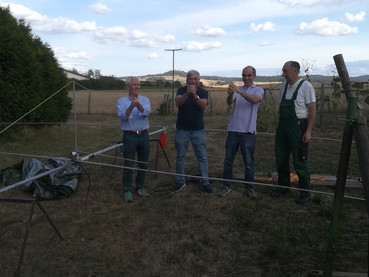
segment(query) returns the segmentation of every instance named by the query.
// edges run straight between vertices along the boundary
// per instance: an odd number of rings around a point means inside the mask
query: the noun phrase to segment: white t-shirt
[[[308,111],[307,104],[311,103],[316,102],[315,90],[314,89],[310,82],[306,81],[305,80],[299,89],[299,90],[296,97],[295,104],[295,110],[297,118],[300,119],[304,118],[308,118],[309,113]],[[296,83],[291,86],[288,83],[287,86],[286,99],[291,99],[298,85],[302,80],[303,79],[299,79]],[[279,93],[279,102],[281,102],[286,84],[286,82],[285,82],[280,86]]]

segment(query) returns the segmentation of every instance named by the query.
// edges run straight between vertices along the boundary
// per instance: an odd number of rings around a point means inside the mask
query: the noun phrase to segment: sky
[[[173,69],[187,71],[194,69],[199,71],[201,75],[214,75],[228,77],[240,77],[242,69],[248,65],[254,66],[259,76],[280,75],[283,64],[290,60],[299,61],[303,75],[305,69],[309,69],[309,74],[338,75],[333,57],[342,53],[349,76],[369,75],[369,24],[368,20],[369,0],[188,0],[184,1],[170,0],[100,0],[96,1],[78,0],[22,0],[4,1],[0,0],[0,6],[9,7],[13,16],[18,19],[23,19],[30,25],[32,32],[51,47],[61,66],[69,71],[74,69],[83,74],[90,70],[99,70],[101,75],[121,77],[164,73]]]

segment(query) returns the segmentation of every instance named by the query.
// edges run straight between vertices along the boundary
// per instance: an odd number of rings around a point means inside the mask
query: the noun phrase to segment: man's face
[[[193,74],[188,76],[186,82],[187,80],[187,85],[191,85],[195,86],[196,90],[198,88],[200,80],[199,76],[197,74]]]
[[[133,78],[131,81],[130,85],[128,87],[129,92],[134,95],[137,96],[139,94],[140,88],[140,84],[138,79],[137,78]]]
[[[246,67],[248,68],[245,68],[242,72],[242,78],[245,86],[247,87],[253,84],[253,82],[256,77],[253,73],[253,72],[252,68]]]
[[[296,74],[296,70],[291,67],[290,63],[287,63],[283,66],[282,71],[282,75],[285,79],[287,82],[291,81],[291,80]]]

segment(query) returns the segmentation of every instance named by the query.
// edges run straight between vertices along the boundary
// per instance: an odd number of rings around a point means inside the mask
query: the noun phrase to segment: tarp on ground
[[[64,165],[67,165],[60,170],[51,173],[43,177],[31,181],[22,185],[23,191],[31,192],[36,199],[48,199],[65,198],[71,195],[76,190],[78,182],[78,179],[81,175],[82,169],[77,163],[72,163],[69,159],[63,158],[56,158],[48,159],[44,165],[40,160],[29,158],[23,160],[19,163],[1,170],[0,171],[0,180],[3,186],[8,186],[35,176],[42,173],[46,172]]]

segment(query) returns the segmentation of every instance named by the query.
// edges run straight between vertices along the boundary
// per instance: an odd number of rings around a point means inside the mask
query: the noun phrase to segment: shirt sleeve
[[[149,99],[146,97],[142,96],[140,97],[139,95],[139,100],[144,110],[144,112],[143,113],[139,112],[142,116],[147,117],[150,115],[151,111],[151,105]]]
[[[315,91],[312,85],[310,84],[312,83],[307,83],[310,85],[306,86],[305,100],[306,104],[310,104],[311,103],[316,102],[316,98]]]
[[[117,113],[119,118],[123,119],[127,119],[128,117],[126,115],[126,111],[130,105],[130,102],[124,98],[119,98],[117,102]]]

